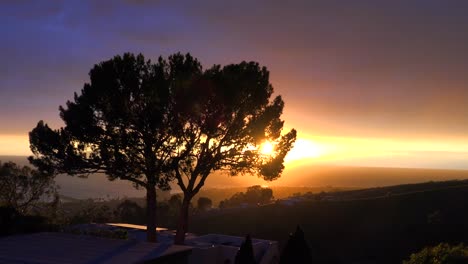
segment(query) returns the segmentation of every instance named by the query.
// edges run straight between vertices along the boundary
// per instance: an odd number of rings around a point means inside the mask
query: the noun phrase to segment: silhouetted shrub
[[[446,243],[442,243],[434,247],[427,247],[418,252],[411,255],[409,260],[403,261],[403,264],[457,264],[468,263],[468,247],[461,244],[456,246],[452,246]]]
[[[23,215],[15,209],[11,207],[0,207],[0,236],[13,235],[13,234],[28,233],[44,231],[54,231],[57,229],[55,226],[47,224],[46,218],[39,216],[35,216]]]
[[[290,237],[286,245],[283,250],[280,261],[280,264],[297,263],[295,264],[304,263],[312,263],[312,258],[309,247],[305,238],[303,230],[298,226],[297,227],[295,233],[290,235]]]
[[[253,251],[252,241],[250,235],[247,235],[245,241],[242,243],[240,248],[236,255],[235,260],[235,264],[255,264],[256,262]]]

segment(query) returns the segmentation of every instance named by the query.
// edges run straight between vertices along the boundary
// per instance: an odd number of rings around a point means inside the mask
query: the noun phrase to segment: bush
[[[403,264],[455,264],[468,263],[468,247],[461,244],[456,246],[452,246],[446,243],[442,243],[434,247],[427,247],[418,252],[411,255],[409,260],[403,261]]]
[[[47,224],[47,219],[43,218],[45,217],[37,216],[23,215],[14,208],[10,207],[0,207],[0,236],[4,236],[16,234],[37,232],[46,231],[53,231],[57,230],[57,227],[53,225]]]
[[[61,230],[65,233],[69,233],[79,235],[85,235],[105,238],[118,239],[128,239],[128,234],[127,230],[108,226],[106,225],[101,225],[85,224],[83,225],[78,225],[66,228],[67,229]]]
[[[295,232],[295,233],[290,235],[290,237],[286,245],[283,250],[280,261],[280,264],[297,263],[312,263],[312,256],[307,242],[303,231],[298,225]]]
[[[236,255],[235,260],[235,264],[254,264],[256,263],[254,255],[252,241],[250,235],[247,235],[245,241],[242,243],[240,248]]]

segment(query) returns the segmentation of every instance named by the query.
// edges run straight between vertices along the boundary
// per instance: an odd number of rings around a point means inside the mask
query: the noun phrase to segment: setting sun
[[[269,155],[273,154],[274,150],[274,146],[272,142],[266,141],[260,147],[260,153],[264,155]]]

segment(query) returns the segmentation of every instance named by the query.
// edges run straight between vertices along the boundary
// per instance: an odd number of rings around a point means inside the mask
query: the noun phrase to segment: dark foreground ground
[[[193,217],[190,227],[191,231],[197,233],[221,233],[237,235],[244,235],[247,231],[255,237],[277,240],[284,246],[290,233],[295,230],[296,225],[300,225],[304,231],[317,263],[400,263],[411,254],[427,246],[431,246],[444,242],[455,244],[462,242],[468,243],[468,181],[446,183],[429,183],[414,185],[407,185],[367,190],[363,193],[357,192],[339,196],[341,200],[321,201],[306,201],[291,206],[276,204],[257,207],[222,211]]]

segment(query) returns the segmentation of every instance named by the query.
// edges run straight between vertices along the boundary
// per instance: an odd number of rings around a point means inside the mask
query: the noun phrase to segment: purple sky
[[[79,91],[88,78],[87,73],[94,64],[125,52],[141,52],[148,58],[155,59],[160,55],[166,56],[178,51],[191,53],[205,65],[233,63],[245,60],[256,60],[271,70],[271,80],[277,93],[283,95],[286,105],[284,118],[288,127],[296,127],[303,138],[325,137],[358,138],[395,142],[395,148],[385,150],[409,152],[415,160],[426,155],[441,157],[446,164],[461,164],[465,156],[463,144],[468,144],[468,19],[468,1],[444,0],[340,1],[334,0],[312,1],[134,1],[11,1],[0,2],[0,55],[2,59],[0,72],[0,138],[13,135],[26,135],[41,118],[54,127],[61,125],[58,115],[58,106],[71,99],[74,91]],[[424,147],[404,148],[404,141],[419,140]],[[5,150],[0,149],[0,155],[12,154]],[[367,165],[360,157],[360,165]],[[431,148],[430,142],[440,147]],[[373,164],[368,158],[367,164]]]

